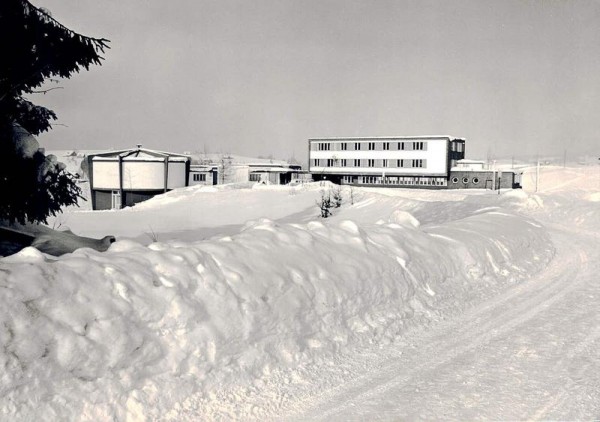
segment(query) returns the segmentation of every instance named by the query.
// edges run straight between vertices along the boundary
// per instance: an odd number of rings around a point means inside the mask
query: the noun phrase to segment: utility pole
[[[538,157],[538,159],[536,169],[536,177],[535,188],[535,192],[538,192],[539,183],[540,171],[540,162]]]

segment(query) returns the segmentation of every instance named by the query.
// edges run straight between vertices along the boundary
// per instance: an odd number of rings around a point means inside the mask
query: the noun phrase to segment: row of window
[[[388,176],[354,176],[348,175],[342,177],[342,183],[347,184],[370,184],[393,185],[404,185],[408,186],[412,185],[429,186],[446,186],[448,181],[443,177],[418,177],[404,176],[400,177]]]
[[[453,141],[451,144],[451,151],[462,152],[464,151],[464,143],[462,142]]]
[[[193,174],[193,181],[196,182],[202,182],[206,181],[206,174],[202,173],[197,173]]]
[[[480,179],[477,177],[475,177],[471,179],[471,182],[474,184],[478,184],[480,183]],[[461,181],[465,184],[469,183],[469,178],[467,177],[463,177]],[[453,177],[452,179],[452,183],[456,184],[459,182],[459,178],[457,177]]]
[[[312,165],[316,167],[366,167],[389,168],[426,168],[427,159],[312,159]]]
[[[427,142],[421,141],[402,142],[380,141],[376,142],[373,141],[369,142],[322,142],[312,143],[312,150],[324,151],[337,150],[345,151],[349,150],[353,151],[368,150],[427,150]]]

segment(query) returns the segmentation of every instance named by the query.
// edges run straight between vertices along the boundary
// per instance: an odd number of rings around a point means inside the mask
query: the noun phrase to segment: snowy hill
[[[368,189],[343,190],[344,204],[327,220],[320,219],[315,202],[327,185],[311,184],[301,187],[192,187],[176,190],[125,210],[100,212],[70,211],[49,224],[68,227],[76,233],[96,237],[114,233],[118,240],[104,253],[83,249],[54,260],[30,248],[0,261],[0,302],[5,311],[0,318],[0,359],[5,370],[1,383],[0,413],[11,420],[193,420],[273,417],[279,408],[272,399],[281,399],[281,385],[301,385],[306,367],[324,365],[366,345],[397,343],[410,331],[458,313],[543,269],[555,254],[545,226],[531,218],[560,210],[561,195],[570,195],[571,209],[589,223],[598,207],[597,191],[588,189],[591,175],[580,169],[548,170],[545,180],[556,179],[545,196],[513,190],[505,193]],[[559,186],[565,175],[580,181],[580,190]]]

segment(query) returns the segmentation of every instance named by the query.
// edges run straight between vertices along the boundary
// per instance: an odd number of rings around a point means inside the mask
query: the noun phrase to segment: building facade
[[[521,188],[521,173],[516,171],[510,170],[499,171],[491,170],[480,170],[458,169],[452,169],[450,180],[448,186],[449,189],[489,189],[493,190],[504,189],[512,189]]]
[[[217,185],[219,175],[218,166],[214,165],[205,165],[191,164],[190,169],[188,181],[188,185],[192,186],[195,185]]]
[[[133,205],[170,190],[188,185],[188,178],[190,166],[190,156],[146,149],[138,145],[135,149],[112,151],[94,154],[87,156],[92,206],[93,210],[116,209]]]
[[[289,184],[297,179],[299,174],[302,170],[300,165],[292,164],[274,163],[276,164],[264,163],[248,163],[249,171],[249,181],[279,185]]]
[[[448,187],[450,179],[450,171],[465,154],[465,139],[448,136],[418,136],[412,137],[395,136],[387,137],[316,138],[309,139],[309,170],[314,180],[329,180],[335,183],[365,186],[386,186],[432,188]]]
[[[463,159],[458,161],[455,167],[451,168],[450,181],[448,187],[450,189],[490,189],[494,190],[501,189],[510,189],[521,188],[522,171],[513,169],[501,169],[495,168],[495,164],[491,166],[484,161]]]

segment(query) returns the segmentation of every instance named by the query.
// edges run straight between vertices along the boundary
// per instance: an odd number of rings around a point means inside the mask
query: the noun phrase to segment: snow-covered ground
[[[126,420],[335,419],[478,418],[511,419],[510,400],[518,401],[521,391],[494,378],[469,385],[474,376],[460,378],[444,363],[476,353],[541,313],[532,311],[561,304],[564,331],[576,337],[578,325],[568,325],[566,313],[574,312],[574,321],[594,330],[589,307],[600,294],[580,292],[598,259],[600,176],[596,168],[544,168],[538,194],[530,191],[531,177],[525,176],[525,191],[437,191],[394,189],[343,189],[344,203],[330,219],[320,219],[315,202],[329,185],[311,184],[297,187],[257,186],[192,187],[176,190],[125,210],[96,212],[71,210],[48,223],[92,238],[113,234],[118,239],[105,254],[85,249],[55,259],[30,248],[0,261],[0,302],[4,310],[0,317],[0,360],[4,368],[0,383],[0,420]],[[419,392],[445,372],[447,390],[458,395],[437,394],[434,407]],[[485,414],[485,400],[474,398],[505,384],[506,408],[488,406]],[[597,341],[597,335],[571,352],[585,368],[598,363],[597,354],[582,357]],[[560,373],[561,364],[571,364],[567,357],[530,364],[538,373]],[[483,361],[500,370],[517,365],[496,354]],[[593,418],[591,402],[583,397],[575,417]],[[468,413],[457,385],[466,385],[471,393]],[[528,347],[521,354],[530,359],[537,347]],[[564,303],[571,293],[583,296]],[[547,328],[548,320],[541,320],[538,329]],[[593,383],[583,392],[593,394]]]

